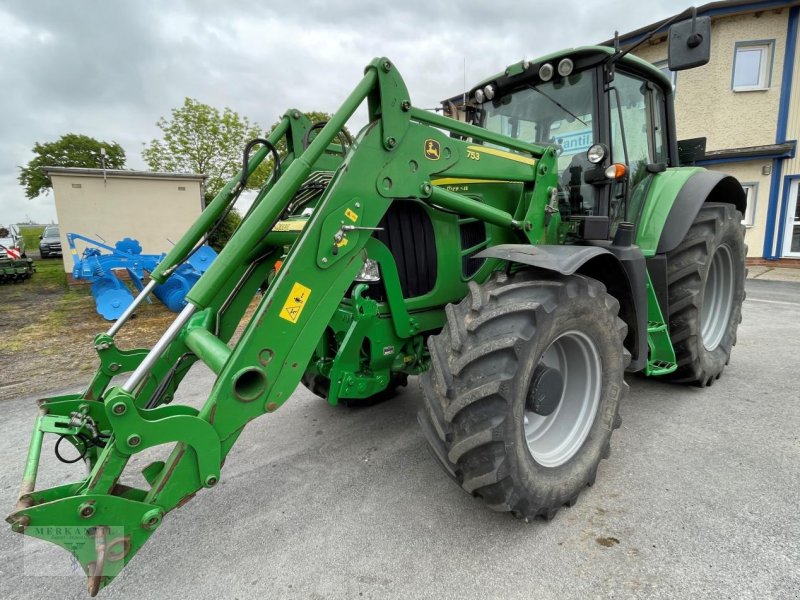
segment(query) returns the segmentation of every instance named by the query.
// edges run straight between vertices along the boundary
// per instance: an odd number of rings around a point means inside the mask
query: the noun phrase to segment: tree
[[[205,196],[207,201],[213,199],[226,183],[241,169],[243,152],[247,143],[254,138],[265,136],[260,126],[227,107],[221,111],[197,100],[186,97],[182,106],[171,111],[171,119],[160,118],[156,124],[163,133],[163,140],[153,140],[143,149],[142,156],[152,170],[201,173],[206,175]],[[219,251],[241,220],[241,215],[234,209],[229,213],[210,238],[210,245]],[[258,189],[263,185],[273,166],[273,159],[271,154],[247,181],[247,188]],[[304,113],[313,122],[326,121],[330,118],[329,114],[318,112]],[[275,146],[281,155],[286,153],[286,141],[282,140]]]
[[[123,148],[115,142],[108,142],[100,141],[88,136],[76,134],[67,134],[62,136],[56,142],[36,143],[32,150],[36,156],[24,167],[20,167],[19,182],[24,188],[26,196],[31,200],[49,189],[53,186],[41,168],[48,166],[69,167],[102,168],[104,164],[101,149],[106,149],[105,168],[112,169],[124,169],[126,157]]]
[[[156,124],[163,133],[163,140],[153,140],[143,149],[142,156],[151,169],[175,172],[193,172],[206,174],[205,192],[208,199],[213,198],[225,184],[240,168],[244,146],[252,139],[263,135],[260,126],[227,107],[221,111],[216,108],[187,97],[182,106],[171,111],[171,119],[160,118]]]
[[[191,172],[205,174],[205,201],[210,202],[228,181],[240,168],[243,149],[248,141],[261,135],[260,126],[227,107],[221,111],[211,106],[187,97],[182,106],[171,111],[171,119],[160,118],[156,124],[163,133],[163,140],[153,140],[143,149],[142,156],[152,170],[179,172]],[[217,225],[209,238],[209,243],[215,250],[220,251],[241,221],[241,215],[234,209],[228,213],[223,221]]]

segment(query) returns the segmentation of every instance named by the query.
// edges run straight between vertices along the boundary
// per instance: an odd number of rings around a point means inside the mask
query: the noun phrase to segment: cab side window
[[[611,208],[612,222],[618,222],[624,218],[635,221],[638,211],[633,207],[625,207],[621,205],[627,191],[630,198],[638,198],[644,195],[640,187],[646,185],[649,178],[647,164],[668,162],[665,122],[665,105],[663,93],[658,87],[640,78],[618,71],[609,90],[609,98],[612,152],[612,162],[625,164],[628,169],[627,181],[615,184],[612,191]]]

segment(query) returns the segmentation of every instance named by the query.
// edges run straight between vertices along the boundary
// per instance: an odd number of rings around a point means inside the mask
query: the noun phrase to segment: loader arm
[[[261,190],[256,204],[220,254],[187,295],[188,303],[152,350],[117,350],[113,337],[141,299],[185,260],[241,190],[238,176],[228,183],[198,220],[152,273],[152,278],[123,319],[94,341],[102,364],[85,393],[41,400],[17,507],[7,519],[14,530],[56,543],[73,553],[88,576],[92,596],[112,580],[155,531],[166,513],[219,482],[222,464],[248,421],[277,410],[294,392],[321,336],[364,264],[372,234],[391,205],[398,199],[416,198],[430,206],[487,221],[522,243],[554,243],[560,236],[558,217],[540,223],[556,183],[555,150],[520,141],[411,107],[406,86],[390,60],[375,59],[343,105],[305,149],[296,144],[309,124],[290,111],[268,138],[272,144],[285,137],[289,148],[282,173]],[[369,121],[343,160],[336,159],[337,170],[302,231],[287,232],[276,227],[300,186],[321,162],[334,160],[325,155],[348,120],[364,100],[368,103]],[[84,480],[55,488],[34,490],[44,434],[62,435],[84,453],[90,472]],[[522,183],[524,191],[519,206],[509,212],[430,182],[438,177]],[[200,410],[171,402],[182,378],[197,359],[206,364],[218,377]],[[130,456],[162,444],[175,444],[168,459],[150,464],[142,472],[149,486],[139,490],[119,483]],[[240,338],[232,346],[229,342],[247,308],[270,274],[274,274]],[[247,172],[253,172],[269,153],[264,146],[248,161]],[[123,385],[108,388],[112,376],[132,372]]]

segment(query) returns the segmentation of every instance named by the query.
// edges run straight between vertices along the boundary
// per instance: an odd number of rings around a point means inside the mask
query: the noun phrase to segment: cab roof
[[[488,84],[500,81],[513,86],[514,79],[533,70],[533,73],[538,73],[538,69],[542,64],[550,62],[555,69],[558,62],[565,58],[570,58],[577,65],[581,62],[593,62],[592,58],[600,61],[615,54],[615,49],[605,46],[583,46],[575,48],[570,48],[551,53],[530,61],[520,61],[508,66],[504,71],[486,79],[471,88],[471,92]],[[659,83],[667,90],[671,90],[671,81],[661,70],[650,63],[632,54],[627,54],[617,61],[617,65],[625,66]]]

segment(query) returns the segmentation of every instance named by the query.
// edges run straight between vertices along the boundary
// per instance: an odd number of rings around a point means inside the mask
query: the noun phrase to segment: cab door
[[[668,161],[665,100],[663,91],[652,82],[633,74],[618,70],[607,90],[608,99],[612,162],[627,165],[627,175],[612,185],[609,213],[612,237],[620,221],[638,221],[648,186],[654,174],[666,168]]]

